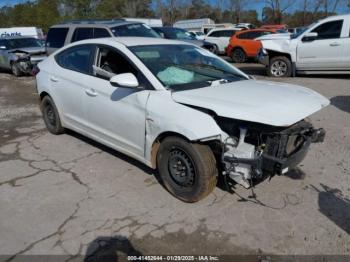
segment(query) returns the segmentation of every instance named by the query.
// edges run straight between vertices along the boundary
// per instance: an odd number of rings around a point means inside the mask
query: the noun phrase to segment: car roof
[[[321,21],[325,21],[339,19],[350,19],[350,14],[341,14],[343,15],[338,15],[330,16],[326,18],[322,19],[321,19],[317,22]]]
[[[277,29],[263,28],[256,28],[258,29],[254,29],[242,30],[236,33],[236,35],[249,32],[257,32],[266,31],[275,32],[276,30]]]
[[[108,44],[112,45],[115,43],[119,43],[124,45],[125,46],[129,47],[133,46],[162,45],[168,45],[172,44],[179,45],[179,44],[186,45],[191,45],[193,44],[187,42],[174,40],[165,39],[161,38],[139,37],[107,37],[109,38],[104,38],[90,39],[76,42],[74,43],[81,44]]]
[[[65,27],[63,28],[70,27],[85,27],[104,28],[111,28],[119,26],[134,24],[143,24],[143,23],[135,21],[115,20],[92,20],[90,23],[89,20],[72,20],[74,21],[69,21],[54,25],[49,28],[60,28]]]
[[[214,28],[209,31],[211,32],[218,31],[233,30],[241,31],[242,29],[243,28],[233,27],[228,27],[224,28]]]

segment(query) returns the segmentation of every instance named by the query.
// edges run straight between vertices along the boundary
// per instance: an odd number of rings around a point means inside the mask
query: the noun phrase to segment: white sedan
[[[41,101],[41,108],[47,129],[54,134],[61,134],[66,129],[71,129],[130,156],[157,170],[164,185],[175,197],[187,202],[195,202],[205,197],[214,189],[220,174],[225,181],[232,180],[247,188],[251,186],[253,180],[263,179],[267,176],[280,175],[287,172],[303,160],[312,142],[321,142],[325,134],[323,129],[315,129],[305,118],[329,104],[328,100],[319,94],[304,87],[253,80],[230,64],[207,51],[188,43],[160,39],[128,38],[93,39],[74,43],[61,49],[39,64],[37,79],[37,86]]]

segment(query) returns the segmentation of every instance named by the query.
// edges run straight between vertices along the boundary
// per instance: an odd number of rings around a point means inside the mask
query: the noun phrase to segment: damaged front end
[[[311,123],[304,120],[288,127],[275,127],[266,125],[234,120],[220,117],[217,121],[223,131],[229,135],[225,140],[223,144],[222,160],[224,167],[223,174],[229,177],[237,183],[247,188],[251,187],[253,179],[262,179],[267,176],[282,175],[293,169],[305,158],[311,143],[323,142],[325,135],[324,129],[314,129]]]
[[[13,55],[12,62],[13,66],[17,67],[16,69],[20,71],[21,73],[26,74],[30,74],[32,71],[33,66],[31,61],[31,57],[29,53],[17,50],[10,53],[14,54]]]

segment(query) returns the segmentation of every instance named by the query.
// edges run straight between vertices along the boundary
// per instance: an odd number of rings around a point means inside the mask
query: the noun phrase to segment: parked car
[[[250,23],[236,23],[238,24],[233,24],[234,27],[244,29],[252,29],[256,28],[256,26]]]
[[[187,202],[195,202],[205,197],[215,188],[220,170],[225,179],[231,179],[247,188],[251,187],[251,179],[261,179],[277,174],[281,175],[292,169],[303,160],[312,142],[321,142],[325,135],[324,129],[315,129],[305,118],[329,104],[328,100],[316,92],[300,86],[252,80],[245,74],[209,51],[185,42],[153,38],[120,38],[91,39],[71,44],[61,49],[39,64],[40,70],[36,76],[44,122],[50,132],[57,135],[63,133],[65,128],[73,130],[130,156],[153,168],[157,168],[164,185],[175,197]]]
[[[239,28],[215,28],[217,29],[212,29],[204,38],[205,42],[209,42],[215,45],[216,53],[220,54],[224,54],[226,48],[229,43],[231,37],[237,32],[243,29]]]
[[[272,34],[277,31],[274,29],[253,29],[251,30],[247,30],[239,32],[232,36],[226,51],[227,56],[232,58],[233,62],[237,63],[241,63],[245,62],[249,58],[256,58],[257,55],[262,46],[261,45],[260,41],[256,40],[255,39],[264,35]]]
[[[187,31],[187,30],[179,28],[171,27],[153,27],[154,30],[163,38],[167,39],[178,40],[190,43],[206,49],[214,53],[217,51],[217,50],[214,44],[208,42],[203,40],[199,40]]]
[[[203,32],[199,31],[190,31],[188,32],[198,40],[204,40],[205,34]]]
[[[94,38],[130,36],[143,37],[158,37],[160,36],[147,25],[139,22],[127,21],[123,19],[119,19],[117,20],[78,20],[70,21],[50,27],[46,41],[46,50],[49,55],[58,49],[66,45],[77,41]]]
[[[45,49],[42,45],[39,39],[27,37],[20,37],[17,36],[13,37],[6,37],[0,38],[0,68],[12,70],[13,75],[18,76],[25,74],[29,74],[32,72],[33,66],[41,61],[46,58],[46,54]]]
[[[332,16],[317,22],[306,29],[299,34],[292,35],[290,39],[262,40],[262,48],[259,53],[258,58],[259,62],[267,66],[267,75],[275,77],[288,77],[297,73],[312,74],[350,74],[350,15]]]

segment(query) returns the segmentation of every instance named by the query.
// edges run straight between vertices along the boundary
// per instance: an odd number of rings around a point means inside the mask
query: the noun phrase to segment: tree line
[[[179,20],[185,19],[206,18],[211,18],[217,23],[234,23],[243,22],[252,23],[256,25],[267,24],[287,24],[291,27],[302,26],[307,25],[321,18],[334,14],[339,10],[350,10],[350,0],[264,0],[262,9],[260,14],[255,8],[260,1],[261,5],[263,0],[145,0],[33,0],[10,6],[4,6],[0,8],[0,27],[25,26],[36,26],[42,28],[46,31],[52,25],[65,20],[82,19],[108,19],[126,17],[155,18],[162,18],[165,25],[170,25]]]

